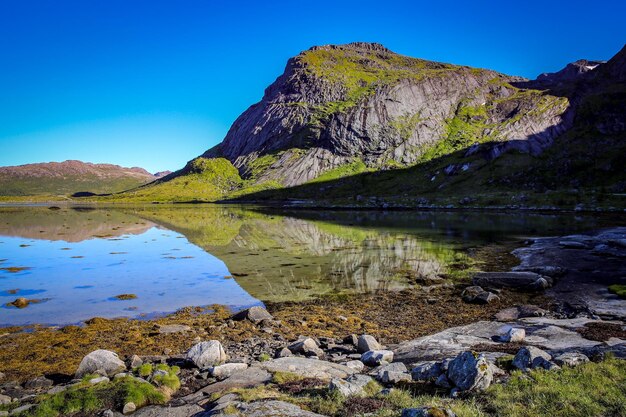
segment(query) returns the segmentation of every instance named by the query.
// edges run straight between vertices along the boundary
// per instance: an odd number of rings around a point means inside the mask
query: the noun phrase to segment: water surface
[[[94,208],[0,207],[0,325],[76,323],[92,317],[147,317],[172,312],[186,306],[227,305],[236,309],[264,302],[297,301],[331,293],[400,290],[448,275],[456,268],[464,268],[469,253],[486,245],[497,246],[530,237],[588,231],[621,223],[619,219],[607,217],[518,213],[447,212],[281,211],[256,208],[197,205],[193,206],[153,206],[114,208]],[[18,297],[39,301],[21,309],[8,305]],[[137,298],[123,301],[114,297],[123,294],[135,294]]]

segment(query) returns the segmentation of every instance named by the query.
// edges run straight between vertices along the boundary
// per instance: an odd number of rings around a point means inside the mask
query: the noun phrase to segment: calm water
[[[183,306],[227,305],[236,309],[268,301],[295,301],[333,292],[360,292],[403,289],[412,286],[422,278],[443,276],[467,257],[468,250],[485,245],[502,244],[527,237],[586,231],[621,223],[619,219],[593,216],[479,213],[303,211],[283,212],[220,206],[186,206],[168,207],[148,206],[109,209],[26,207],[0,207],[0,325],[19,325],[36,323],[57,324],[76,323],[92,317],[146,317],[175,311]],[[18,296],[39,301],[19,309],[10,305]],[[137,299],[119,300],[114,297],[121,294],[136,294]]]

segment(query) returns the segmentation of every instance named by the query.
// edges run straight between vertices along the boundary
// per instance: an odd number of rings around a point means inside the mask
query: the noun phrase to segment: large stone
[[[215,340],[201,342],[193,346],[187,353],[186,358],[199,368],[204,369],[224,363],[228,358],[220,342]]]
[[[365,364],[369,366],[377,366],[385,363],[389,363],[393,361],[394,355],[393,351],[387,350],[371,350],[363,353],[361,357],[361,361]]]
[[[358,353],[364,353],[368,351],[375,350],[380,350],[382,347],[378,342],[373,336],[364,334],[358,337],[357,344],[357,349]]]
[[[523,328],[519,328],[511,327],[505,334],[500,337],[500,341],[507,343],[518,343],[523,341],[525,337],[525,331]]]
[[[473,352],[467,351],[462,353],[450,362],[447,373],[448,380],[461,391],[483,391],[489,387],[493,379],[493,375],[492,370],[483,355],[475,355]]]
[[[261,363],[259,367],[270,372],[289,372],[307,378],[316,378],[324,380],[329,380],[333,378],[339,378],[344,379],[356,373],[356,371],[346,366],[326,361],[299,357],[286,357],[276,359]]]
[[[245,404],[240,404],[238,408],[238,416],[243,417],[323,417],[325,416],[304,410],[293,404],[280,401],[271,400],[269,401],[261,401]]]
[[[414,408],[404,409],[402,412],[401,417],[456,417],[456,414],[449,409],[437,407],[421,407],[419,408]]]
[[[329,388],[332,391],[337,391],[346,397],[353,396],[361,396],[365,394],[365,387],[374,380],[366,375],[359,374],[355,374],[345,379],[333,378],[330,383]]]
[[[411,372],[413,380],[419,382],[431,382],[436,380],[444,371],[441,362],[433,361],[426,361],[418,364],[413,368]]]
[[[552,357],[548,353],[538,348],[531,346],[527,346],[521,348],[517,353],[514,358],[511,365],[523,371],[543,365],[544,361],[550,361]]]
[[[76,378],[81,378],[85,375],[91,373],[102,372],[108,376],[113,376],[118,373],[122,372],[126,370],[126,366],[122,360],[121,361],[116,353],[106,350],[99,349],[90,353],[83,358],[76,372]]]
[[[307,356],[316,356],[319,358],[323,358],[325,355],[323,350],[319,348],[318,343],[314,339],[310,338],[303,338],[288,346],[288,349],[292,352],[296,354],[303,354]]]
[[[509,288],[517,290],[530,291],[537,291],[545,289],[546,285],[551,285],[552,279],[543,277],[541,275],[531,272],[482,272],[476,274],[473,279],[473,284],[479,286],[489,288]]]
[[[205,410],[197,405],[193,404],[191,405],[186,405],[177,407],[161,406],[150,406],[144,407],[136,411],[131,415],[134,417],[186,417],[197,416],[199,417],[203,415]]]
[[[364,363],[359,360],[353,360],[346,362],[344,365],[356,371],[356,372],[360,372],[363,371],[364,367]]]
[[[220,365],[212,367],[210,371],[212,376],[220,380],[227,378],[233,375],[234,373],[242,371],[247,369],[248,365],[245,363],[228,363],[226,364]]]
[[[232,316],[233,320],[241,321],[242,320],[248,320],[256,324],[258,324],[264,320],[273,320],[273,316],[264,308],[259,306],[254,306],[247,309],[241,311]]]

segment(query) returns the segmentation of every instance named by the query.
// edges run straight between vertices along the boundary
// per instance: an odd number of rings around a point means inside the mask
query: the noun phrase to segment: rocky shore
[[[258,416],[427,416],[544,415],[532,407],[551,407],[548,393],[521,408],[522,392],[531,395],[529,386],[557,395],[563,407],[574,407],[571,415],[623,415],[626,410],[626,327],[624,319],[626,301],[607,291],[608,285],[623,285],[626,254],[626,228],[617,228],[593,234],[531,240],[514,252],[521,262],[513,271],[476,273],[470,285],[432,288],[412,298],[406,293],[396,293],[393,304],[385,295],[371,296],[395,316],[397,328],[391,332],[392,317],[374,318],[363,314],[364,299],[306,306],[309,316],[290,306],[255,307],[233,314],[217,309],[212,316],[188,310],[187,320],[171,319],[148,325],[160,346],[160,354],[145,354],[149,349],[131,341],[147,328],[137,324],[121,325],[127,335],[116,344],[104,343],[82,357],[67,375],[49,372],[20,381],[0,373],[0,415],[204,416],[215,415]],[[6,360],[8,350],[22,347],[18,338],[35,336],[9,331],[0,338]],[[92,319],[85,328],[46,330],[58,334],[86,331],[91,326],[116,325],[121,322]],[[45,350],[58,353],[67,339],[49,340]],[[412,325],[398,314],[402,305]],[[222,323],[207,325],[207,315]],[[181,345],[168,345],[170,340],[185,340]],[[586,387],[583,393],[575,392],[577,386]],[[124,353],[111,347],[126,346]],[[603,396],[593,403],[592,395]],[[46,354],[33,350],[31,356]]]

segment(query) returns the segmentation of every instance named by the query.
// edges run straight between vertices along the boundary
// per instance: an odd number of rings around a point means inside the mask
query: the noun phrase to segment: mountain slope
[[[54,195],[65,195],[84,192],[89,193],[113,193],[133,188],[153,181],[157,178],[142,168],[125,168],[117,165],[107,164],[95,164],[72,160],[61,162],[39,163],[16,166],[0,167],[0,196]]]
[[[626,158],[625,48],[607,62],[579,61],[556,73],[529,80],[486,70],[427,61],[396,54],[378,44],[355,43],[314,47],[289,60],[284,73],[266,90],[262,100],[248,109],[235,122],[221,144],[209,150],[181,170],[135,192],[131,198],[162,200],[211,200],[236,197],[249,200],[309,199],[358,204],[382,197],[410,206],[425,200],[457,201],[467,196],[482,203],[501,203],[493,195],[501,192],[503,202],[520,193],[536,194],[523,199],[539,202],[561,200],[560,193],[570,190],[594,201],[596,192],[612,194],[623,191],[626,178],[620,162]],[[229,165],[222,173],[232,180],[226,188],[215,175],[199,176],[195,166],[218,166]],[[590,194],[578,192],[580,187],[591,190]]]

